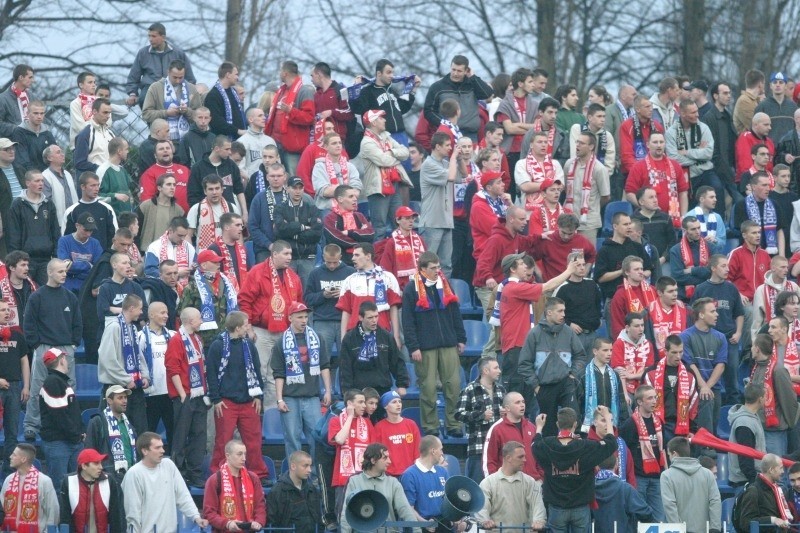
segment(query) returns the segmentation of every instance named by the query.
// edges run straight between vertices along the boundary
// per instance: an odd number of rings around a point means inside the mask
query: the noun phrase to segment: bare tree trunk
[[[555,21],[556,7],[556,2],[553,0],[537,0],[537,12],[536,16],[537,28],[537,67],[546,70],[549,74],[547,90],[551,94],[555,91],[556,83],[555,46],[555,31],[556,25]]]
[[[703,78],[703,59],[705,51],[706,18],[705,7],[705,0],[683,0],[683,56],[682,61],[683,71],[693,80]]]
[[[240,43],[241,21],[243,5],[243,0],[227,0],[227,5],[225,25],[225,60],[231,61],[241,67],[241,53]]]

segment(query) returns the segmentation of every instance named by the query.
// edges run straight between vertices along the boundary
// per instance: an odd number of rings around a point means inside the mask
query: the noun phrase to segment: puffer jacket
[[[582,344],[572,329],[564,324],[551,324],[543,320],[528,335],[520,354],[518,373],[509,379],[522,382],[534,388],[543,385],[555,384],[570,376],[577,378],[583,372],[587,362],[587,356]]]

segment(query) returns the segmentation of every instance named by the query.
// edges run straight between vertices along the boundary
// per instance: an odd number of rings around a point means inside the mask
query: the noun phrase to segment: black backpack
[[[740,531],[749,531],[749,525],[743,530],[739,528],[741,517],[741,501],[743,497],[752,484],[748,482],[744,485],[744,489],[736,496],[732,510],[731,522],[733,526],[734,531],[738,532]]]
[[[317,423],[313,431],[313,437],[316,443],[318,452],[320,449],[324,453],[332,457],[335,455],[335,447],[329,444],[328,439],[328,429],[330,421],[333,417],[340,415],[344,409],[344,402],[338,401],[332,403],[325,414]]]

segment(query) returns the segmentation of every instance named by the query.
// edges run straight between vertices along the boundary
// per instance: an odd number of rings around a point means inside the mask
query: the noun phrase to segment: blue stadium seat
[[[211,460],[211,454],[206,454],[203,459],[202,466],[201,466],[203,473],[203,479],[206,480],[211,476],[210,468]],[[204,496],[204,486],[200,487],[196,486],[189,486],[190,493],[194,496]]]
[[[729,255],[731,251],[741,245],[739,239],[735,238],[728,238],[726,241],[725,253]]]
[[[470,369],[469,379],[469,383],[474,381],[478,378],[479,374],[479,372],[478,363],[474,363]]]
[[[607,237],[611,237],[613,233],[612,221],[615,214],[619,212],[623,212],[630,215],[633,211],[632,205],[626,201],[615,201],[608,203],[605,207],[603,226],[601,236]]]
[[[461,475],[461,471],[460,464],[458,458],[453,455],[449,454],[445,454],[445,459],[447,463],[446,469],[450,477],[458,475]]]
[[[483,311],[481,307],[474,304],[469,284],[465,281],[457,278],[451,278],[450,283],[453,291],[458,298],[461,314],[465,317],[477,317],[483,314]]]
[[[270,445],[283,445],[284,441],[283,435],[283,431],[280,419],[280,413],[276,406],[272,408],[265,409],[263,417],[262,430],[262,436],[265,444]]]
[[[726,405],[721,407],[720,412],[720,416],[717,425],[717,435],[720,439],[727,440],[729,439],[731,428],[730,423],[728,419],[728,415],[732,405]]]
[[[101,386],[98,379],[97,365],[93,364],[76,364],[75,370],[76,380],[76,390],[75,388],[76,397],[80,400],[99,400],[101,395]]]
[[[282,461],[281,466],[281,474],[285,473],[285,472],[289,471],[289,462],[288,458],[285,457]]]
[[[421,429],[421,413],[419,407],[407,407],[402,410],[401,414],[403,418],[407,418],[416,422],[417,426]]]
[[[717,484],[721,495],[733,495],[735,492],[735,488],[731,486],[728,480],[728,454],[726,453],[717,452]]]
[[[88,425],[90,418],[96,414],[99,414],[100,412],[99,408],[89,408],[82,411],[82,421],[84,428]]]
[[[726,531],[734,531],[732,520],[732,516],[733,508],[735,501],[735,497],[731,497],[726,499],[722,501],[722,520],[724,527]]]
[[[464,356],[475,357],[480,357],[484,345],[487,341],[489,336],[487,325],[480,321],[472,320],[463,320],[467,338],[467,344],[463,354]]]
[[[273,459],[268,456],[264,455],[262,457],[267,467],[268,473],[268,483],[267,481],[269,487],[273,486],[277,480],[277,475]]]

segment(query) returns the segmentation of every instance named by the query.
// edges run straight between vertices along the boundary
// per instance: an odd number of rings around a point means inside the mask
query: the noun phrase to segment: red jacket
[[[753,253],[744,245],[736,248],[732,251],[729,257],[729,272],[728,279],[736,286],[740,293],[752,301],[757,287],[764,283],[764,277],[767,271],[771,268],[770,264],[771,260],[769,254],[764,250],[758,247]]]
[[[587,265],[595,263],[596,255],[596,248],[587,238],[577,232],[570,241],[564,242],[558,233],[554,232],[549,239],[544,239],[539,242],[532,256],[537,260],[543,260],[540,264],[542,271],[543,280],[548,281],[564,272],[567,266],[567,258],[569,254],[575,251],[582,251]]]
[[[315,107],[313,95],[306,87],[301,87],[289,112],[287,130],[283,132],[279,131],[278,124],[285,113],[276,109],[274,113],[275,117],[269,117],[263,132],[270,136],[288,152],[301,153],[305,147],[309,145],[311,129],[315,118]],[[274,96],[279,99],[281,90],[289,91],[285,85],[279,89],[279,93]]]
[[[473,239],[473,258],[478,260],[486,243],[490,236],[493,228],[498,223],[499,218],[494,212],[486,200],[486,199],[477,194],[473,198],[470,213],[469,223]]]
[[[619,130],[619,139],[620,145],[619,149],[621,164],[620,169],[623,175],[627,175],[637,160],[634,154],[634,131],[633,118],[629,118],[621,123]],[[641,124],[643,137],[646,146],[652,130],[664,132],[663,126],[659,123],[651,120],[649,122]]]
[[[488,431],[483,449],[483,457],[482,464],[485,477],[499,470],[502,465],[502,447],[510,441],[516,441],[523,444],[526,455],[526,459],[523,472],[540,481],[543,479],[543,471],[534,458],[532,450],[533,440],[536,434],[536,426],[523,416],[522,420],[521,429],[507,419],[507,415],[503,417],[492,425]]]
[[[188,358],[183,340],[181,335],[178,333],[170,337],[165,354],[164,361],[167,377],[168,396],[173,399],[180,397],[171,379],[174,375],[179,376],[184,391],[188,397],[190,391]],[[195,349],[200,356],[204,366],[203,349],[199,336],[192,336],[189,338],[196,337]]]
[[[420,112],[415,131],[414,137],[417,143],[421,145],[429,154],[431,150],[431,139],[438,126],[433,127],[430,125],[425,117],[424,113]]]
[[[317,86],[314,96],[315,113],[319,114],[324,111],[331,110],[331,119],[333,119],[335,130],[341,137],[343,142],[346,138],[347,130],[347,123],[354,120],[354,115],[349,106],[349,101],[341,99],[340,92],[342,85],[335,81],[333,81],[326,91]]]
[[[220,513],[221,474],[217,472],[208,478],[205,485],[203,503],[203,515],[208,521],[214,533],[222,533],[226,531],[229,520]],[[265,526],[267,517],[265,499],[259,478],[254,472],[246,471],[253,486],[254,502],[253,514],[251,520]],[[244,510],[241,495],[242,491],[240,477],[233,476],[235,501],[237,511],[243,514]]]
[[[290,293],[289,301],[284,301],[283,320],[277,320],[273,317],[271,302],[274,290],[271,275],[270,261],[263,261],[250,270],[238,296],[238,302],[240,310],[248,315],[253,325],[275,333],[282,332],[289,328],[288,309],[292,302],[303,302],[302,282],[297,274],[290,268],[285,269],[283,278],[280,282],[283,287],[284,294]]]
[[[501,261],[506,255],[523,252],[532,253],[533,247],[541,242],[541,235],[528,236],[518,235],[512,237],[505,225],[498,220],[484,246],[484,252],[478,259],[473,280],[474,287],[485,287],[487,279],[492,278],[499,283],[504,277],[501,266]]]
[[[736,166],[735,179],[738,184],[740,182],[742,174],[753,166],[753,161],[751,153],[753,146],[760,144],[765,144],[770,152],[770,158],[766,168],[770,173],[773,168],[773,160],[776,153],[774,143],[770,137],[760,138],[751,130],[747,130],[738,137],[735,144],[735,154]]]

